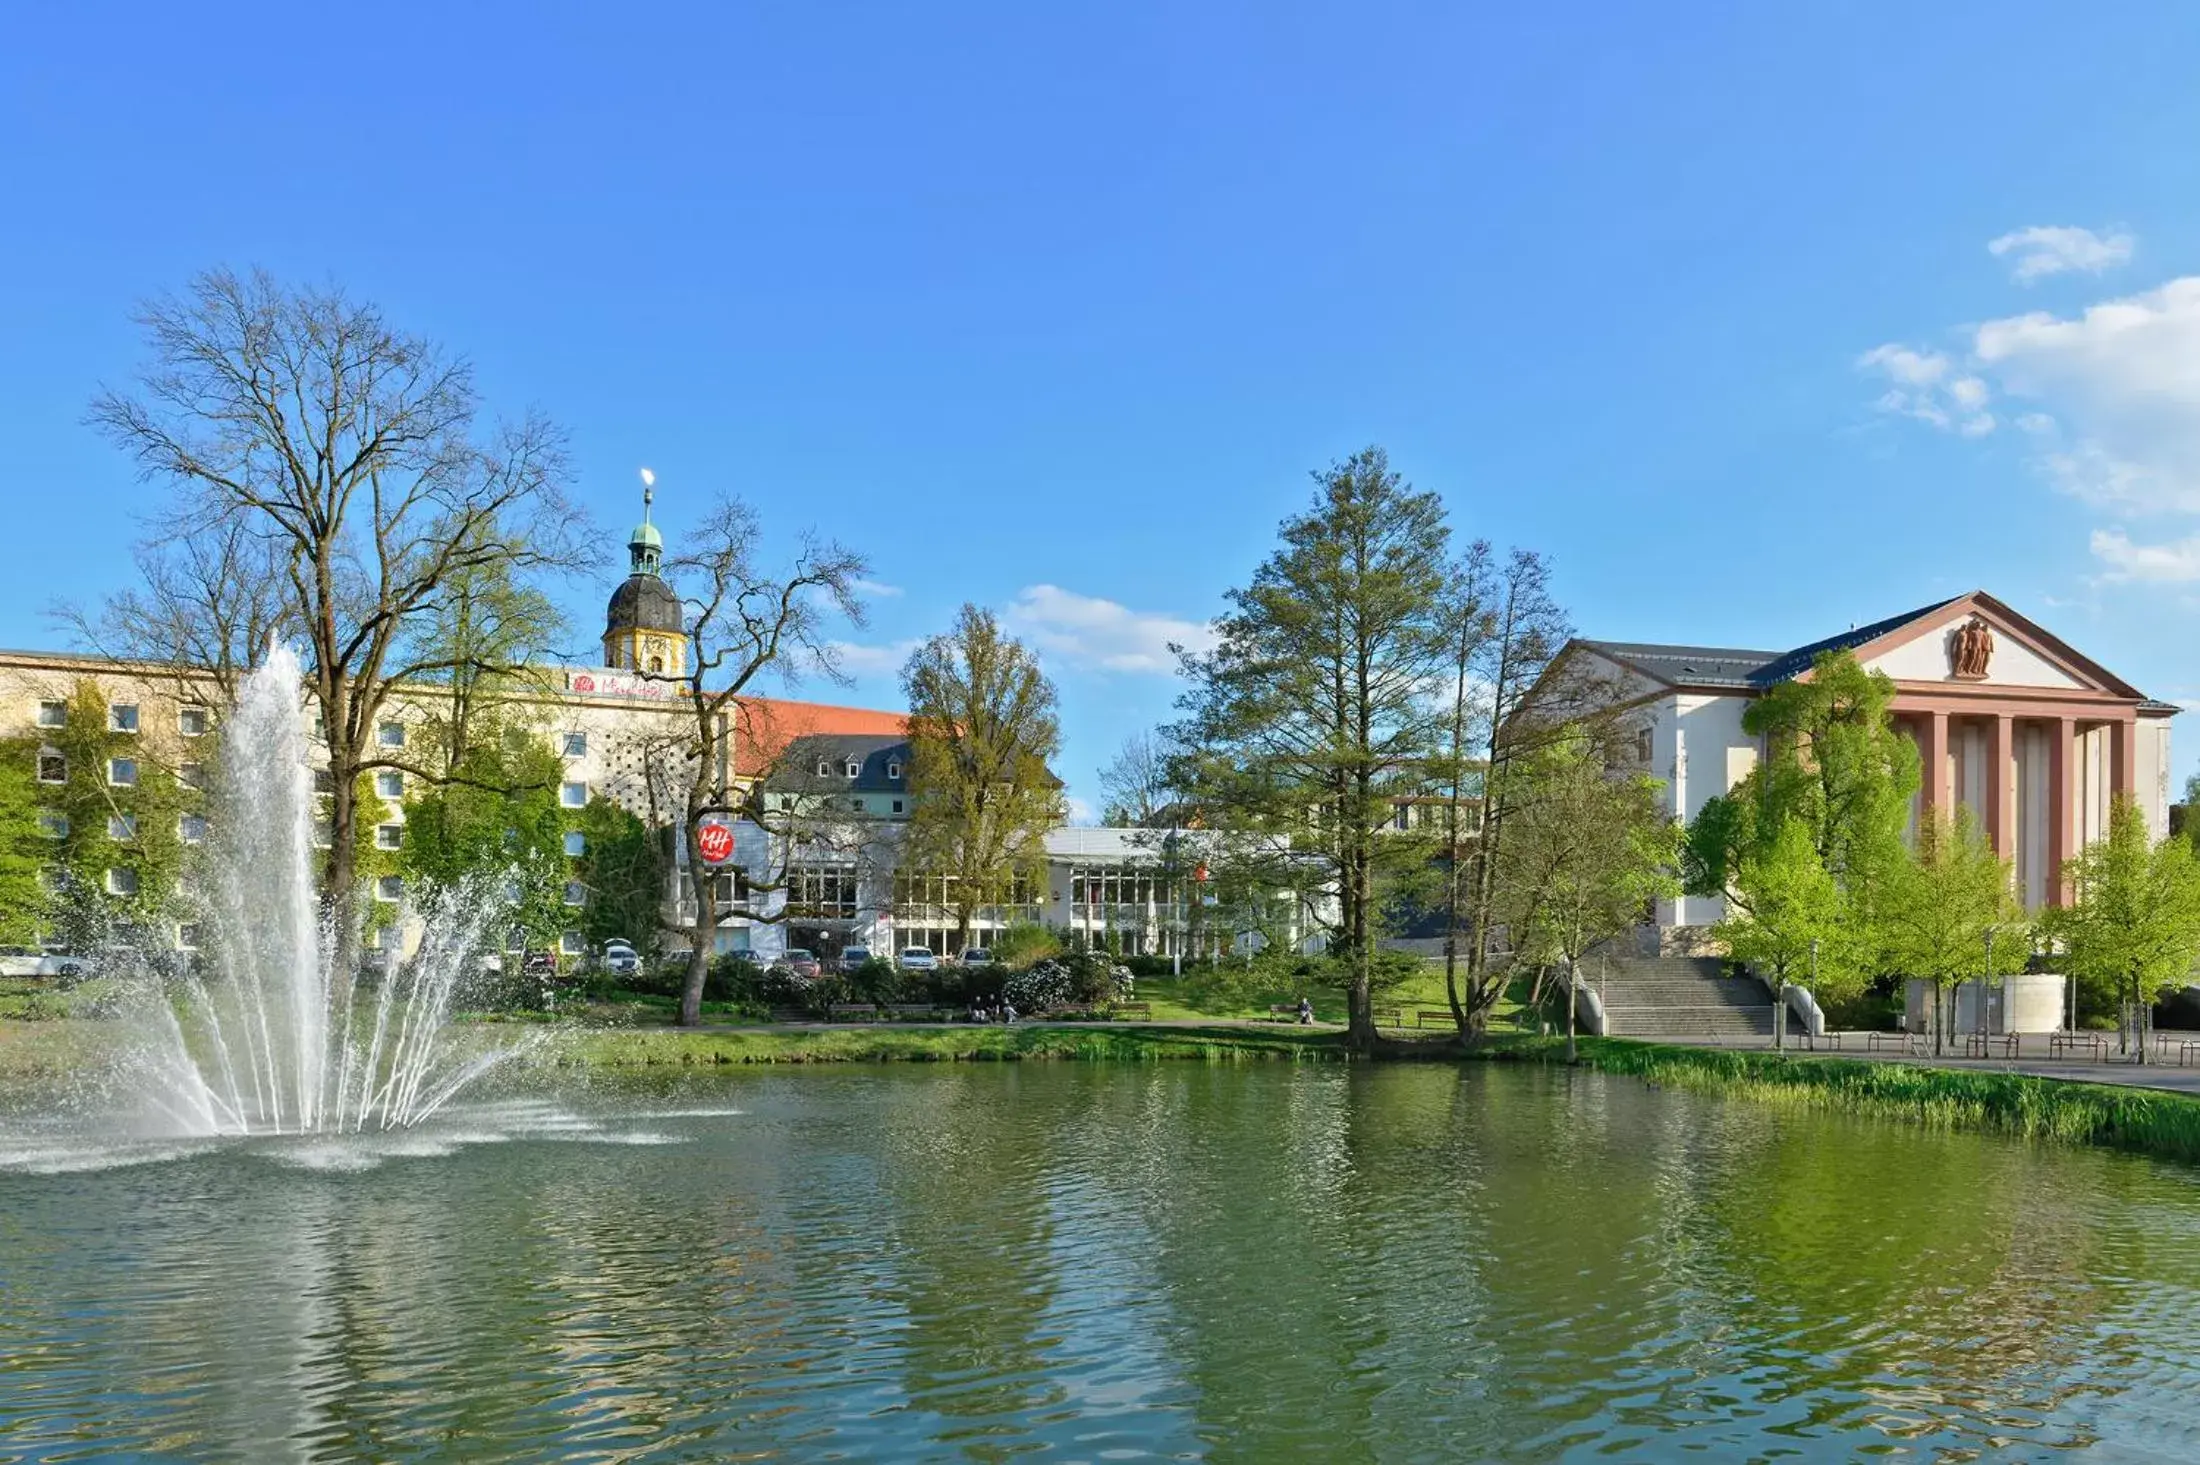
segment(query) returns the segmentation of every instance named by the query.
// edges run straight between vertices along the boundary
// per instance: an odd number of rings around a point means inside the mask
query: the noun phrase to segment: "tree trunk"
[[[712,873],[702,861],[697,835],[702,809],[702,794],[691,794],[685,825],[680,834],[687,852],[687,884],[696,909],[689,927],[691,949],[680,1001],[678,1024],[686,1028],[701,1025],[701,1007],[715,942],[716,918]],[[707,756],[699,762],[707,767]]]

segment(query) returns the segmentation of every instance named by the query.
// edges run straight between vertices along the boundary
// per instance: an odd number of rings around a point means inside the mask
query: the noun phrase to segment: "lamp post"
[[[1979,985],[1977,1023],[1978,1031],[1981,1037],[1980,1050],[1982,1058],[1986,1051],[1985,1036],[1991,1031],[1987,1011],[1988,990],[1993,976],[1993,965],[1994,931],[1990,926],[1985,935],[1985,968]]]

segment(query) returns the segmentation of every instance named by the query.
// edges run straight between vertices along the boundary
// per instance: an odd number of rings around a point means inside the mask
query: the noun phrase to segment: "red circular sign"
[[[726,863],[732,856],[734,848],[734,836],[732,828],[725,823],[713,822],[704,824],[698,829],[697,844],[700,855],[705,864],[715,866]]]

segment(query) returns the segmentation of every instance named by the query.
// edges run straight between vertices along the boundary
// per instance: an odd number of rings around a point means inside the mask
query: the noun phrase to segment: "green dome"
[[[632,530],[628,542],[630,547],[646,546],[661,549],[663,544],[662,538],[658,530],[645,519]]]

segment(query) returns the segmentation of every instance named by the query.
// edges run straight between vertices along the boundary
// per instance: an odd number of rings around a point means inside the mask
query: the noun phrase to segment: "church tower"
[[[653,487],[645,473],[644,516],[629,538],[631,574],[614,592],[607,607],[607,623],[602,641],[605,667],[655,676],[684,677],[689,643],[684,631],[682,603],[662,576],[663,538],[650,521]]]

